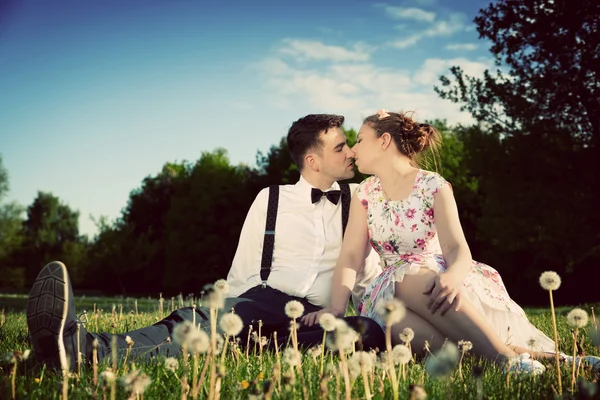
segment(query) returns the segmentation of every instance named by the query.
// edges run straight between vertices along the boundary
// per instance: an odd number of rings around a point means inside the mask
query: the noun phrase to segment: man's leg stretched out
[[[129,346],[125,338],[129,336],[134,343],[129,352],[128,360],[149,359],[154,356],[177,356],[181,350],[181,345],[172,341],[174,328],[182,322],[195,320],[204,331],[210,332],[209,310],[205,307],[199,307],[194,310],[190,307],[178,309],[164,319],[150,326],[120,334],[96,333],[88,332],[77,316],[74,301],[73,292],[65,265],[60,262],[51,262],[41,270],[31,289],[27,306],[27,321],[35,355],[38,360],[50,366],[67,371],[74,370],[77,365],[77,353],[81,353],[82,363],[87,363],[91,361],[93,339],[98,339],[98,358],[100,362],[111,355],[111,341],[116,338],[117,358],[123,358]],[[285,315],[284,306],[291,300],[300,301],[305,307],[306,313],[320,309],[304,299],[291,296],[272,288],[255,287],[236,298],[226,298],[223,312],[228,312],[233,308],[243,321],[244,327],[240,334],[241,344],[245,345],[249,326],[252,325],[256,331],[260,319],[263,325],[261,334],[268,337],[277,330],[280,344],[286,343],[290,319]],[[383,331],[374,321],[359,317],[349,317],[345,320],[362,335],[362,345],[364,349],[383,348],[384,340]],[[319,327],[309,328],[301,326],[298,336],[300,346],[307,347],[321,343],[323,332]]]

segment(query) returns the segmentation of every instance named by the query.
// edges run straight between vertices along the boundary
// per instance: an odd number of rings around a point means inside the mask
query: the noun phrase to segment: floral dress
[[[358,197],[367,212],[369,239],[372,246],[379,254],[382,264],[382,271],[366,290],[358,308],[359,314],[376,320],[382,327],[386,325],[376,311],[376,303],[394,298],[395,282],[401,282],[406,274],[416,274],[420,268],[427,268],[436,272],[444,272],[447,266],[443,257],[437,233],[433,207],[436,194],[447,181],[437,173],[419,169],[411,193],[405,200],[387,200],[384,196],[380,181],[376,176],[369,177],[360,184],[356,191]],[[531,349],[531,338],[535,341],[536,351],[554,351],[554,342],[530,323],[521,307],[514,302],[509,296],[498,271],[489,266],[473,260],[472,269],[465,279],[463,293],[484,316],[502,339],[509,344]]]

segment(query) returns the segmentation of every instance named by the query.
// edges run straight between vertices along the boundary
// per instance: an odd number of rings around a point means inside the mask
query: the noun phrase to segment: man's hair
[[[288,131],[287,140],[289,150],[293,160],[301,171],[304,166],[304,157],[311,148],[320,152],[322,144],[319,136],[321,132],[326,131],[331,128],[341,127],[344,121],[344,117],[339,115],[325,114],[310,114],[294,122]]]

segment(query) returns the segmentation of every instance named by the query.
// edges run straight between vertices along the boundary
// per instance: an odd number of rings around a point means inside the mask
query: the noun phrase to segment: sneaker
[[[54,261],[48,264],[40,271],[30,291],[27,306],[27,321],[30,337],[37,360],[57,369],[59,368],[65,373],[75,370],[77,364],[81,359],[78,354],[85,353],[86,345],[85,339],[87,334],[86,330],[78,319],[76,314],[72,289],[66,267],[63,263]]]
[[[589,365],[591,366],[593,371],[596,372],[600,371],[600,357],[594,356],[576,356],[576,368],[579,367],[579,363],[583,361],[582,367]],[[572,365],[573,361],[573,356],[563,355],[562,358],[566,364]]]
[[[506,373],[510,372],[525,373],[525,374],[538,375],[542,374],[546,370],[545,366],[538,361],[531,358],[529,353],[523,353],[509,359],[507,364],[504,369]]]

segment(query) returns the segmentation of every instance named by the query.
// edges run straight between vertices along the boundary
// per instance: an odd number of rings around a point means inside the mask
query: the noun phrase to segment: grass
[[[224,399],[262,398],[270,385],[274,388],[270,394],[273,399],[322,398],[340,399],[345,397],[344,377],[339,368],[339,357],[328,350],[325,354],[327,367],[323,378],[319,375],[320,357],[308,351],[303,354],[301,368],[293,377],[289,375],[290,367],[284,363],[279,364],[275,354],[267,351],[260,357],[256,347],[250,347],[248,359],[245,351],[234,346],[229,346],[222,366],[217,371],[221,377],[220,397]],[[539,399],[556,398],[557,375],[551,361],[542,361],[549,368],[542,376],[534,377],[503,373],[500,367],[467,355],[462,364],[462,379],[457,368],[447,377],[433,377],[426,373],[423,362],[409,362],[405,379],[399,374],[399,399],[409,399],[412,385],[421,385],[430,399]],[[141,398],[166,400],[182,398],[183,359],[180,354],[178,367],[173,372],[165,366],[164,358],[124,365],[119,363],[117,370],[116,399]],[[137,299],[137,314],[135,308],[136,298],[88,298],[76,297],[77,310],[88,310],[88,329],[94,331],[97,323],[98,331],[120,333],[152,324],[161,318],[159,303],[156,299]],[[63,379],[60,374],[36,363],[33,357],[18,363],[15,378],[16,399],[59,399],[62,395]],[[0,355],[29,349],[25,314],[26,296],[0,295],[4,318],[0,331]],[[83,367],[80,376],[74,375],[67,380],[68,397],[72,399],[110,398],[110,390],[101,383],[94,385],[92,367]],[[373,398],[383,399],[393,398],[389,375],[376,367],[366,375]],[[571,330],[565,317],[571,308],[557,308],[557,318],[560,350],[571,355],[573,347]],[[140,370],[152,381],[142,395],[132,396],[122,379],[133,370]],[[12,376],[14,364],[3,358],[0,364],[0,399],[12,399]],[[533,324],[552,338],[552,323],[549,309],[532,309],[526,310]],[[585,398],[586,390],[579,390],[577,385],[571,394],[571,369],[567,366],[562,366],[563,397]],[[599,355],[598,349],[592,346],[586,328],[579,331],[582,349],[586,354]],[[351,378],[351,398],[364,398],[363,377]],[[180,299],[164,299],[162,318],[174,307],[180,307]],[[595,382],[599,376],[587,368],[580,371],[580,378],[587,382]],[[201,384],[198,398],[207,398],[209,391],[209,371]],[[196,376],[200,376],[207,356],[199,355]],[[190,358],[187,376],[191,386],[194,362]],[[99,373],[111,366],[105,363],[98,366]],[[589,312],[594,304],[581,307]],[[94,304],[99,318],[94,319]]]

